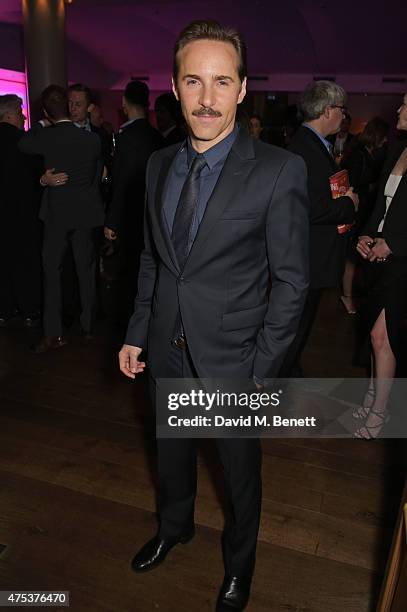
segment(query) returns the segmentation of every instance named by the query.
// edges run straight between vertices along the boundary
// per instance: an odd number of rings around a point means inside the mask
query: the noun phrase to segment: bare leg
[[[373,353],[371,353],[370,358],[371,363],[370,368],[370,374],[369,385],[364,397],[362,404],[352,413],[352,416],[357,419],[364,419],[368,417],[370,411],[373,406],[375,399],[375,380],[374,376],[375,370],[375,364],[374,360]]]
[[[341,297],[341,300],[345,308],[349,314],[355,314],[357,309],[355,304],[353,300],[353,284],[355,272],[355,264],[351,261],[348,258],[345,263],[345,267],[343,276],[342,281],[342,285],[343,293]]]
[[[387,403],[391,389],[396,370],[396,359],[391,348],[388,338],[385,315],[385,310],[383,309],[380,314],[373,327],[371,332],[371,336],[374,358],[375,399],[364,428],[359,431],[363,437],[376,437],[379,433],[385,421]]]
[[[355,264],[347,258],[345,265],[345,267],[342,281],[343,287],[343,296],[353,297],[353,284],[355,272]]]

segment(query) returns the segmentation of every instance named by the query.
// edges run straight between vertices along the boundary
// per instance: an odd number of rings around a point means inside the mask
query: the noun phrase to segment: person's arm
[[[43,155],[43,133],[46,128],[44,128],[39,124],[35,124],[32,128],[21,137],[18,144],[19,148],[23,153],[33,155]]]
[[[347,195],[334,199],[331,194],[329,180],[326,176],[321,176],[317,173],[310,174],[312,170],[308,169],[309,174],[308,181],[308,189],[311,207],[310,216],[311,224],[316,225],[337,225],[353,223],[355,219],[355,204],[353,199]],[[357,198],[355,193],[353,198]]]
[[[309,202],[307,194],[307,176],[305,164],[301,158],[296,156],[289,159],[283,167],[277,180],[269,206],[266,230],[267,249],[272,285],[268,307],[262,329],[257,336],[257,347],[253,372],[255,382],[276,376],[286,352],[295,336],[305,300],[309,281]]]
[[[134,378],[136,374],[143,371],[145,366],[145,362],[139,362],[138,357],[147,344],[147,336],[156,279],[157,273],[157,256],[152,237],[148,206],[148,196],[146,196],[146,200],[144,220],[144,249],[141,254],[138,281],[138,288],[133,315],[130,319],[128,326],[124,344],[119,354],[119,363],[121,371],[130,378]],[[147,185],[149,185],[148,179],[150,163],[147,169]]]

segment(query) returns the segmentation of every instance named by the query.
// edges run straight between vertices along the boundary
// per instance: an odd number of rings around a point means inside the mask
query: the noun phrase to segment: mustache
[[[220,117],[222,116],[221,112],[215,110],[210,107],[203,107],[203,108],[195,110],[191,114],[198,117],[201,116],[207,116]]]

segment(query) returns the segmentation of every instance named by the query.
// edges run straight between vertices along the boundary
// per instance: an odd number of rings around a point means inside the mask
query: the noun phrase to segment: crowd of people
[[[21,100],[13,94],[0,96],[2,208],[6,231],[1,244],[2,286],[0,292],[0,326],[5,327],[18,315],[28,328],[42,321],[43,336],[33,350],[41,353],[64,345],[64,313],[70,309],[69,300],[79,286],[81,330],[86,339],[93,336],[101,271],[112,254],[118,256],[122,284],[127,288],[125,316],[130,316],[136,292],[139,260],[143,247],[143,219],[146,169],[152,152],[178,143],[180,148],[187,138],[188,130],[178,101],[173,93],[164,93],[155,99],[156,128],[149,122],[149,88],[143,81],[130,81],[123,94],[122,110],[126,118],[116,135],[93,98],[90,89],[82,84],[71,85],[67,90],[51,84],[42,94],[44,117],[25,133]],[[371,382],[362,406],[353,416],[367,420],[359,432],[364,438],[378,435],[387,416],[386,403],[390,388],[380,386],[380,380],[394,377],[400,350],[400,328],[405,312],[407,262],[404,241],[406,226],[402,205],[406,159],[405,141],[400,138],[395,146],[388,147],[389,124],[378,116],[369,120],[360,134],[352,135],[345,90],[333,82],[319,81],[309,86],[300,96],[298,109],[301,122],[287,144],[288,150],[302,157],[307,167],[310,208],[309,234],[310,283],[298,330],[279,371],[281,377],[302,377],[301,354],[306,345],[316,316],[323,288],[341,287],[341,303],[349,315],[361,312],[370,330],[372,353],[370,370]],[[240,129],[247,130],[254,139],[265,139],[263,119],[255,114],[242,118]],[[329,179],[341,169],[348,172],[348,187],[334,200]],[[397,130],[407,130],[407,101],[405,97],[398,111]],[[368,296],[362,309],[359,294],[367,289]]]
[[[33,349],[37,355],[64,346],[64,286],[71,295],[77,274],[80,298],[80,324],[85,340],[93,338],[100,273],[113,253],[119,258],[131,316],[119,359],[121,371],[132,379],[146,368],[142,350],[148,348],[152,389],[158,378],[220,378],[249,379],[257,391],[266,388],[270,378],[303,376],[301,356],[315,321],[324,288],[341,287],[341,302],[350,316],[360,308],[354,291],[362,270],[368,292],[363,312],[371,349],[370,383],[362,404],[353,415],[364,422],[355,435],[366,440],[378,437],[388,418],[387,402],[401,351],[401,328],[407,305],[407,148],[405,138],[387,148],[388,124],[380,117],[371,118],[361,134],[353,137],[344,88],[331,81],[313,81],[300,96],[298,108],[301,118],[296,130],[289,130],[286,149],[263,143],[264,125],[258,114],[235,121],[237,109],[246,95],[247,72],[244,42],[238,33],[215,22],[193,22],[179,36],[174,50],[173,92],[160,95],[155,102],[156,129],[149,121],[149,89],[144,82],[132,80],[123,91],[122,109],[126,119],[115,135],[86,86],[77,83],[66,89],[52,84],[42,92],[43,117],[25,133],[21,100],[13,94],[0,96],[2,214],[5,222],[0,257],[3,281],[0,291],[0,326],[7,327],[17,313],[28,328],[42,319],[43,335]],[[225,577],[218,599],[218,610],[243,610],[247,604],[254,567],[261,500],[261,452],[258,438],[217,439],[233,518],[225,533]],[[172,547],[193,537],[196,487],[196,451],[192,439],[157,439],[160,507],[160,525],[156,536],[137,552],[131,567],[142,573],[162,562]],[[398,110],[397,130],[407,132],[407,94]]]

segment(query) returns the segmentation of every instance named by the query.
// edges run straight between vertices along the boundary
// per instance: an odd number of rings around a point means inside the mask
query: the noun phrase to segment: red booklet
[[[339,197],[344,196],[350,187],[348,174],[347,170],[341,170],[330,177],[330,185],[332,196],[335,199]],[[353,224],[345,224],[337,226],[337,230],[339,234],[343,234],[350,230]]]

